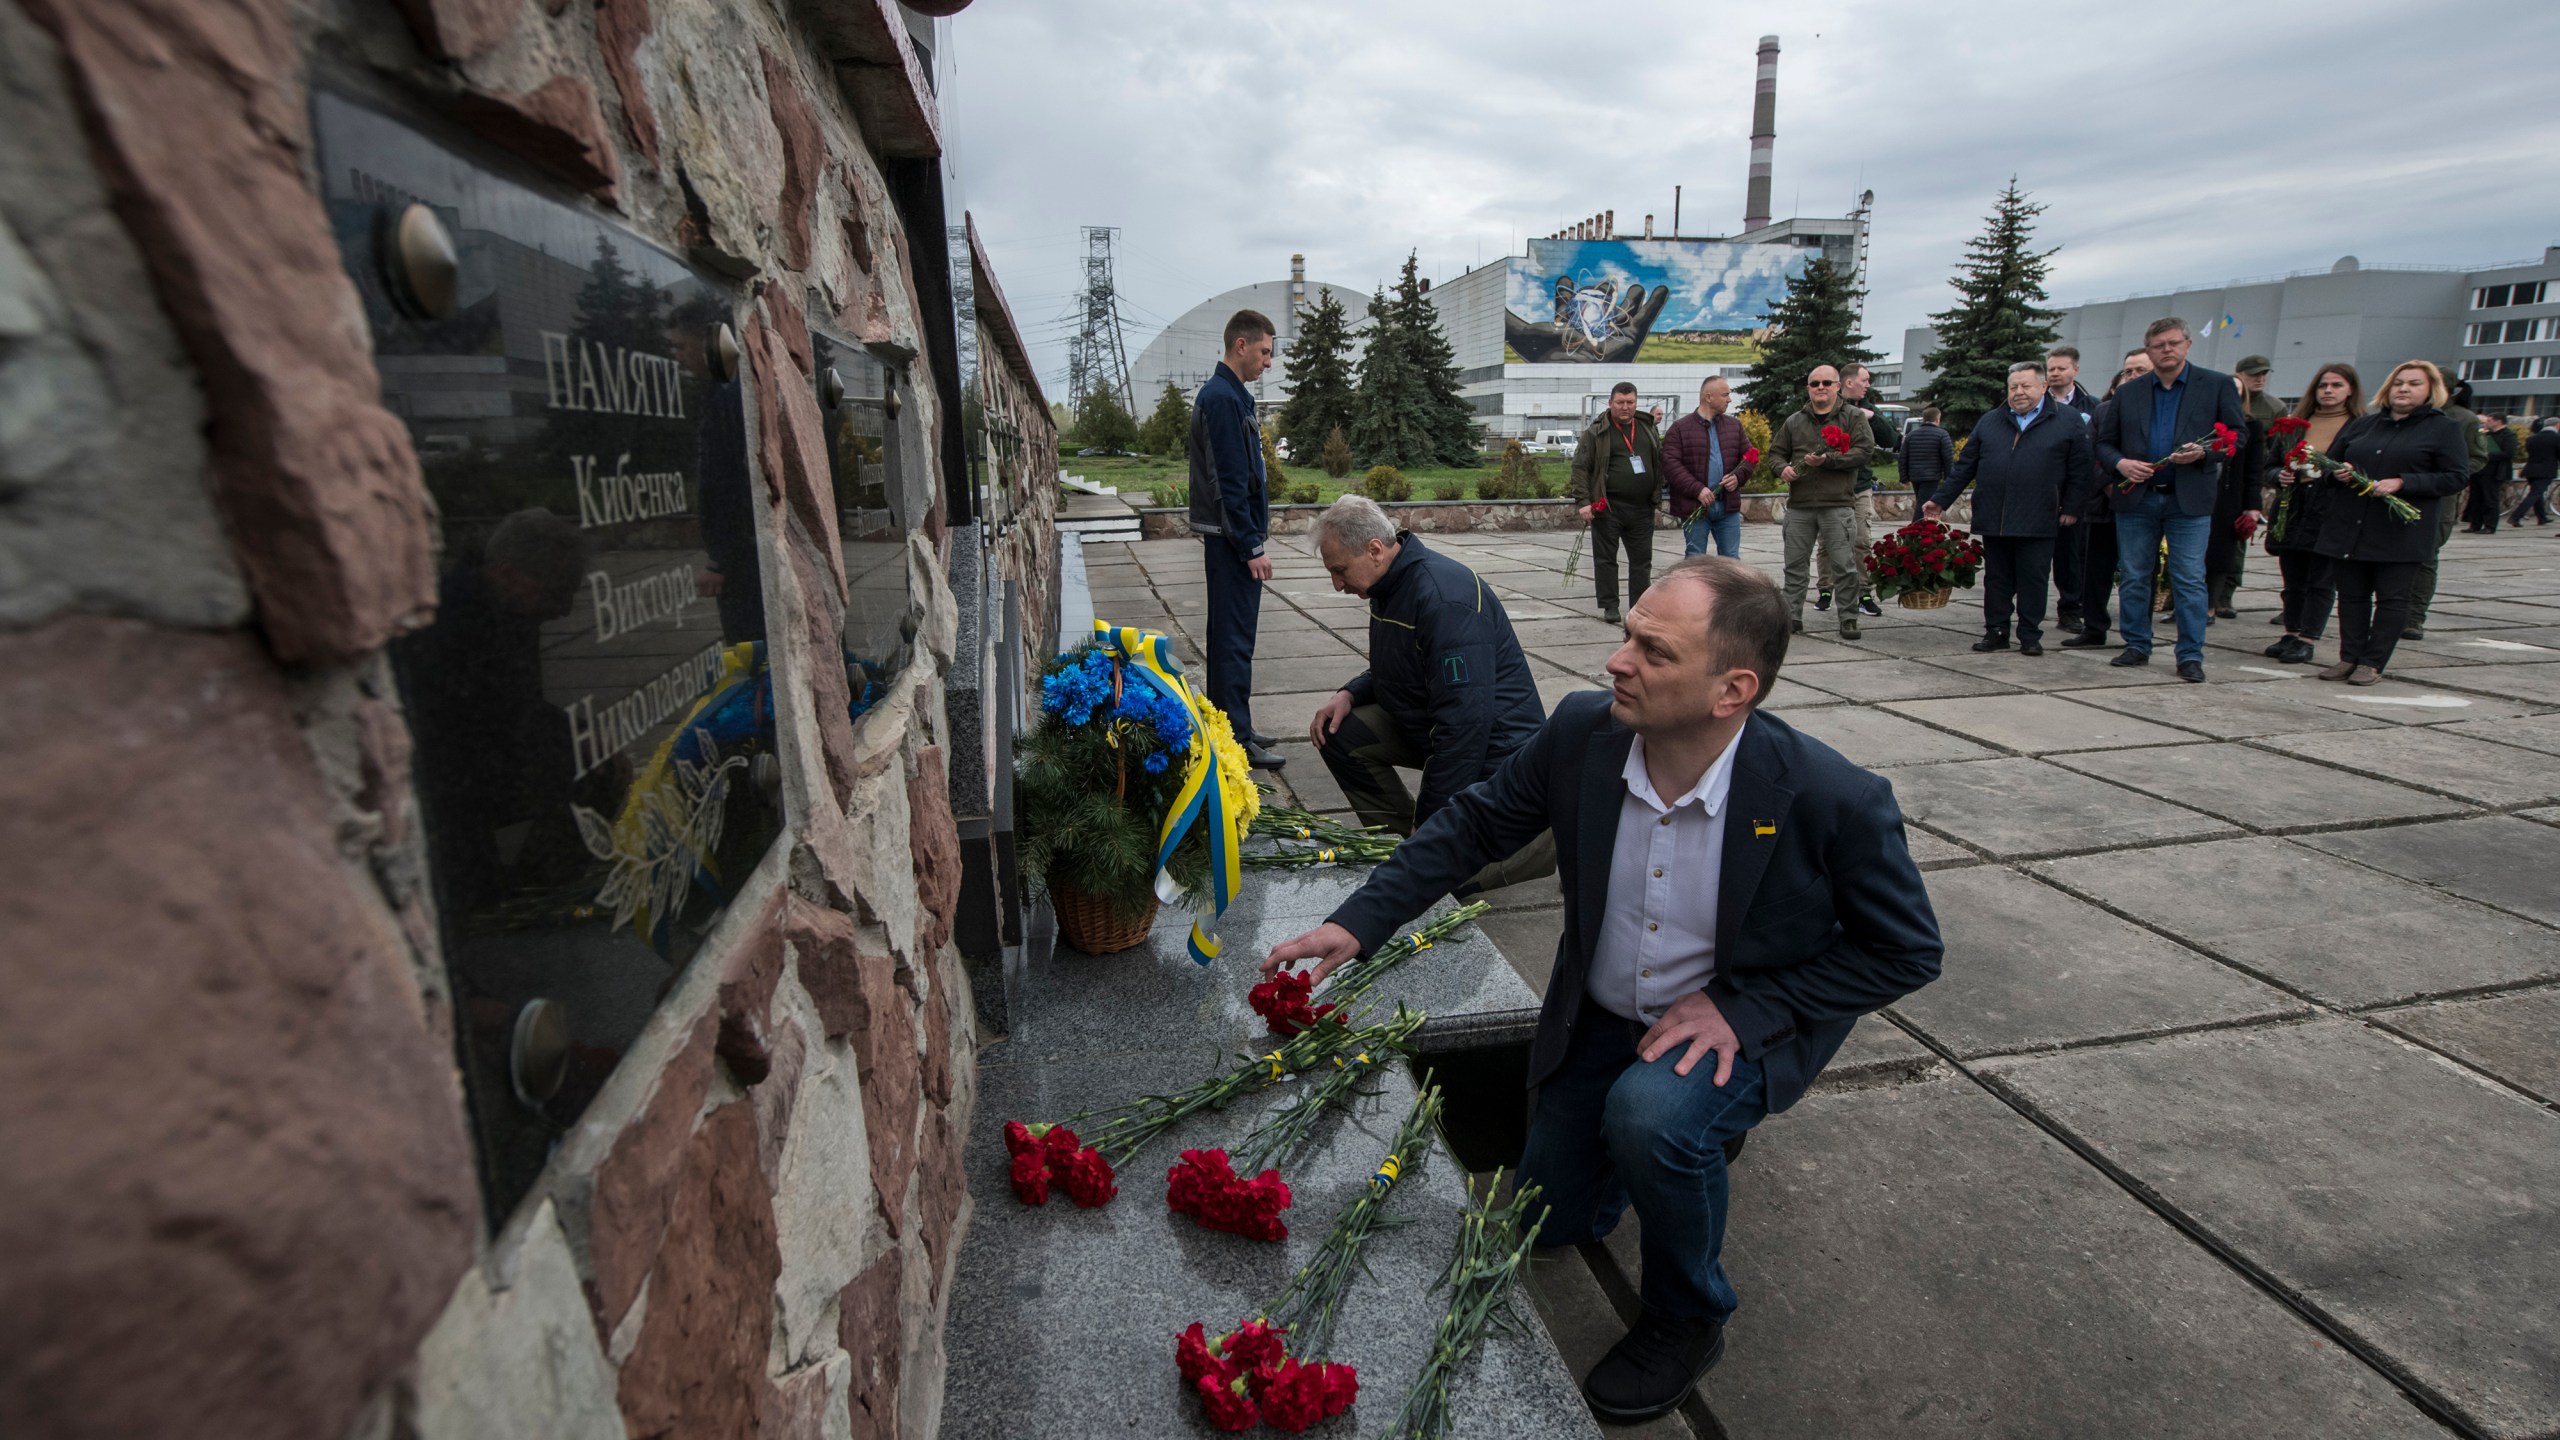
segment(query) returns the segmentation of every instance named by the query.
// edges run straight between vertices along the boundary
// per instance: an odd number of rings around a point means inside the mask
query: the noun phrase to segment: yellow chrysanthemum
[[[1235,737],[1225,713],[1214,706],[1204,705],[1200,708],[1204,739],[1217,769],[1218,780],[1235,813],[1237,834],[1242,835],[1260,811],[1259,792],[1252,779],[1250,761]]]

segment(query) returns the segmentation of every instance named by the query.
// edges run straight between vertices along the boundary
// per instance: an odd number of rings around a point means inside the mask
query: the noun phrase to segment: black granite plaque
[[[782,825],[761,580],[729,296],[668,253],[590,214],[507,180],[404,124],[325,92],[315,102],[325,194],[346,266],[364,297],[387,407],[408,422],[442,521],[438,614],[431,628],[395,643],[393,657],[416,747],[415,769],[491,1223],[501,1223],[630,1044]],[[448,303],[424,305],[402,261],[424,206],[459,258]]]

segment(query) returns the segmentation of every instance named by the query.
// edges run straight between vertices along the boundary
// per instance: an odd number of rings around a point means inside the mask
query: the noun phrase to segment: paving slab
[[[1887,623],[1862,619],[1862,634],[1858,640],[1840,642],[1862,650],[1892,658],[1916,658],[1966,654],[1979,633],[1978,614],[1975,623],[1959,627],[1934,623]],[[1805,621],[1809,633],[1823,634],[1837,626],[1834,616],[1807,611]]]
[[[2070,890],[2303,994],[2331,1004],[2356,1008],[2560,977],[2560,945],[2540,926],[2309,850],[2301,841],[2266,839],[2221,841],[2049,862],[2031,868]],[[2407,835],[2405,827],[2371,835]]]
[[[1892,1006],[1893,1016],[1959,1058],[2068,1046],[2296,1015],[2307,1011],[2304,1003],[2184,946],[2006,867],[1985,866],[1930,876],[1927,886],[1948,948],[1939,980]]]
[[[2056,763],[2268,834],[2467,813],[2473,808],[2467,803],[2230,742],[2226,743],[2092,752],[2053,757]]]
[[[2298,699],[2397,725],[2431,725],[2468,720],[2512,717],[2546,707],[2481,693],[2459,692],[2430,682],[2388,677],[2376,685],[2358,687],[2318,681],[2286,691]],[[2420,671],[2429,677],[2447,674],[2447,669]],[[2466,674],[2475,667],[2457,667]]]
[[[2078,1138],[2154,1199],[2186,1217],[2477,1430],[2500,1438],[2550,1435],[2560,1422],[2560,1235],[2560,1115],[2462,1074],[2421,1051],[2350,1020],[2324,1019],[2296,1025],[2210,1032],[2051,1056],[1985,1062],[1993,1082]],[[2275,1428],[2283,1433],[2321,1434],[2298,1421]]]
[[[2560,923],[2560,832],[2512,817],[2489,816],[2364,832],[2347,832],[2306,838],[2304,843],[2384,871],[2555,925]],[[2560,949],[2560,935],[2549,938]]]
[[[2442,727],[2444,733],[2490,741],[2502,745],[2531,751],[2546,757],[2560,754],[2560,713],[2488,719],[2462,719]]]
[[[2267,736],[2257,744],[2361,774],[2373,775],[2498,808],[2560,798],[2560,768],[2486,740],[2475,739],[2442,727],[2397,727],[2377,733],[2335,733]]]
[[[1843,705],[1788,715],[1797,729],[1820,740],[1861,766],[1872,768],[1993,757],[1997,751],[1879,708]]]
[[[2172,689],[2135,692],[2096,690],[2070,693],[2063,698],[2126,713],[2214,739],[2238,739],[2262,735],[2341,730],[2378,730],[2388,728],[2385,721],[2307,702],[2281,682],[2257,684],[2180,685]]]
[[[2560,988],[2546,987],[2468,999],[2443,1001],[2378,1012],[2367,1018],[2457,1057],[2550,1104],[2560,1105],[2560,1047],[2552,1039],[2560,1030]]]
[[[2113,651],[2063,649],[2055,637],[2048,636],[2044,655],[2028,658],[2015,650],[1930,656],[1924,661],[1932,666],[2041,692],[2090,688],[2154,688],[2179,684],[2173,671],[2159,666],[2116,667],[2107,662]]]
[[[1989,863],[1970,850],[1922,830],[1906,826],[1906,842],[1917,866],[1924,872]]]
[[[1853,701],[1872,702],[1943,696],[1968,696],[2016,693],[2016,686],[1909,660],[1889,659],[1851,665],[1826,666],[1818,682],[1827,690]]]
[[[2029,757],[1902,767],[1891,777],[1906,818],[2004,860],[2099,851],[2170,840],[2210,838],[2238,833],[2229,824]]]
[[[2193,736],[2111,710],[2049,695],[2026,694],[1994,697],[1919,700],[1890,703],[1882,708],[2009,751],[2032,754],[2173,743],[2191,740]]]
[[[1366,657],[1362,647],[1323,627],[1306,625],[1278,629],[1263,627],[1256,636],[1255,659],[1258,685],[1262,664],[1282,659],[1323,658],[1341,667],[1342,678],[1346,680],[1366,668]]]
[[[1874,659],[1872,654],[1837,641],[1810,634],[1791,636],[1784,663],[1787,667],[1810,666]]]
[[[1282,750],[1289,759],[1289,769],[1295,771],[1304,766],[1321,767],[1306,737],[1315,713],[1330,696],[1331,691],[1307,690],[1273,693],[1258,688],[1252,699],[1253,724],[1263,733],[1288,744],[1294,739],[1299,748]]]
[[[2524,664],[2560,662],[2560,632],[2548,627],[2508,629],[2487,633],[2431,635],[2419,641],[2403,640],[2394,652],[2394,665],[2400,665],[2402,655],[2423,654],[2462,664],[2487,665]]]
[[[2535,703],[2539,708],[2560,705],[2560,663],[2543,662],[2464,666],[2459,673],[2443,672],[2434,676],[2434,682],[2442,686]]]
[[[1816,1078],[1813,1089],[1817,1091],[1912,1082],[1943,1071],[1944,1064],[1926,1044],[1880,1012],[1860,1017],[1842,1046]]]
[[[2437,1436],[2442,1433],[2378,1377],[2018,1115],[1961,1077],[1816,1095],[1766,1125],[1735,1172],[1726,1259],[1741,1297],[1725,1360],[1706,1379],[1705,1400],[1727,1434],[1763,1440],[1833,1440],[1842,1436],[1975,1437]]]

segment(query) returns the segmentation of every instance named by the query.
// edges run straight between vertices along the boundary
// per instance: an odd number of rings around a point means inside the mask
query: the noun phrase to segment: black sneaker
[[[1882,611],[1875,599],[1871,596],[1862,596],[1858,604],[1859,613],[1871,617],[1881,617]]]
[[[1833,600],[1832,592],[1828,590],[1819,591],[1813,607],[1818,611],[1827,611],[1831,608]]]
[[[1970,647],[1973,652],[1982,653],[2007,650],[2010,638],[2004,633],[1993,632],[1985,635]]]
[[[2124,650],[2109,662],[2113,667],[2130,667],[2147,665],[2149,660],[2149,652],[2129,649]]]
[[[1615,608],[1603,608],[1599,614],[1603,622],[1611,626],[1619,626],[1623,623],[1620,614]]]
[[[1634,1425],[1669,1413],[1685,1401],[1724,1352],[1724,1326],[1714,1321],[1678,1319],[1647,1308],[1629,1332],[1591,1371],[1581,1390],[1593,1413],[1607,1424]]]
[[[2204,683],[2207,678],[2201,661],[2179,661],[2176,668],[2178,679],[2190,683]]]
[[[2082,649],[2103,647],[2108,643],[2106,631],[2084,631],[2065,638],[2060,643],[2066,648]]]
[[[1277,771],[1285,766],[1285,758],[1273,750],[1253,740],[1245,740],[1242,745],[1251,767]]]

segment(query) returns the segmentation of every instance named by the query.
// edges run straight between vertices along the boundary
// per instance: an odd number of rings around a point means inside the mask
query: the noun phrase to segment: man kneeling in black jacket
[[[1338,591],[1370,600],[1369,667],[1328,698],[1310,723],[1310,737],[1362,823],[1408,834],[1460,791],[1489,776],[1544,723],[1545,713],[1531,673],[1498,596],[1465,566],[1398,530],[1373,500],[1348,495],[1330,507],[1313,528],[1320,556]],[[1485,866],[1464,890],[1490,889],[1554,873],[1553,836],[1542,833],[1515,854]],[[1422,770],[1421,796],[1415,800],[1396,771],[1398,766]]]

